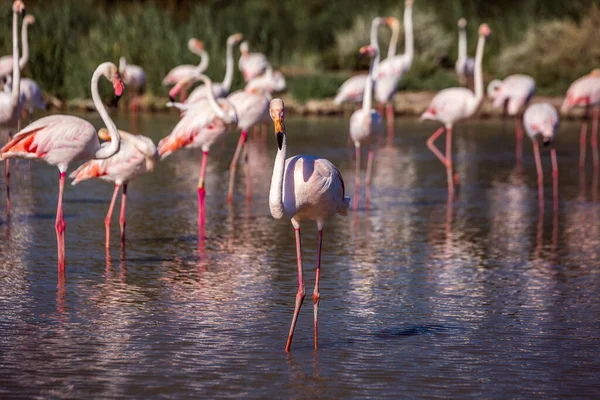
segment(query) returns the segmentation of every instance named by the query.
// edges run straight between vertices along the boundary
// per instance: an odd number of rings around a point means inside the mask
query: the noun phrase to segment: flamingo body
[[[427,110],[421,116],[421,120],[435,120],[440,122],[447,126],[451,125],[460,120],[468,118],[477,110],[479,103],[475,95],[470,89],[457,87],[440,90],[432,100]]]
[[[555,107],[548,103],[536,103],[527,108],[523,116],[524,127],[529,137],[534,141],[537,135],[541,135],[544,142],[546,143],[553,142],[558,131],[559,121],[558,113]]]
[[[590,105],[600,105],[600,71],[594,70],[592,73],[578,79],[571,84],[568,90],[564,101],[560,110],[564,113],[568,112],[571,108],[578,107],[584,107]]]
[[[350,119],[350,135],[357,148],[361,143],[370,141],[374,137],[383,133],[383,126],[382,119],[378,112],[375,109],[365,110],[361,108],[353,112]]]
[[[266,72],[260,76],[253,79],[248,82],[245,87],[246,90],[253,90],[260,91],[268,93],[272,93],[284,91],[286,88],[286,83],[285,78],[280,71],[273,71],[269,66]]]
[[[243,42],[240,47],[242,53],[239,60],[238,65],[239,69],[242,73],[246,82],[248,82],[256,78],[265,72],[269,64],[267,59],[265,55],[261,53],[250,53],[249,51],[247,42]]]
[[[359,75],[356,75],[352,77],[345,81],[339,89],[334,99],[334,104],[338,105],[344,102],[362,103],[363,99],[363,96],[368,76],[368,74],[363,74]]]
[[[494,107],[502,107],[506,102],[507,108],[508,115],[514,116],[521,111],[533,96],[535,93],[535,81],[531,76],[520,74],[516,74],[507,77],[499,83],[495,83],[495,89],[489,90],[492,94]]]

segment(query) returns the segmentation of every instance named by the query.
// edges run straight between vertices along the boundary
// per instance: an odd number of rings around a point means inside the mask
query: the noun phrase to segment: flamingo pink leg
[[[317,350],[318,348],[318,309],[320,298],[319,288],[320,274],[321,255],[322,247],[323,229],[321,228],[318,232],[318,242],[317,257],[316,272],[315,285],[313,294],[314,314],[314,349]]]
[[[386,108],[386,115],[388,134],[388,146],[392,146],[394,141],[394,113],[393,104],[392,102],[388,102]]]
[[[543,196],[544,196],[543,191],[543,173],[540,156],[539,146],[538,142],[534,138],[533,145],[534,152],[538,181],[538,200],[540,209],[543,209],[544,205]]]
[[[583,172],[585,168],[586,146],[587,125],[589,114],[589,107],[590,106],[586,105],[585,112],[582,122],[581,126],[580,139],[580,151],[579,168],[580,172]]]
[[[451,128],[448,128],[446,144],[446,157],[439,151],[435,145],[435,141],[444,131],[445,127],[440,127],[427,141],[427,145],[430,150],[435,154],[445,167],[446,165],[448,180],[448,191],[450,195],[453,194],[453,183],[451,155]]]
[[[204,215],[205,193],[205,179],[206,167],[208,155],[208,151],[203,151],[203,155],[202,159],[201,168],[198,186],[198,223],[199,227],[204,226],[205,221],[204,220]]]
[[[115,187],[111,201],[107,214],[105,218],[105,247],[107,250],[110,246],[110,225],[115,204],[117,195],[120,188],[120,184],[115,184]]]
[[[295,308],[293,318],[290,329],[286,346],[286,352],[290,351],[293,336],[299,312],[305,297],[305,288],[303,280],[302,259],[300,228],[299,227],[295,228],[296,247],[297,253],[298,275],[298,290],[296,298]]]
[[[248,146],[246,146],[245,163],[245,167],[246,195],[246,199],[249,203],[250,202],[252,197],[251,192],[252,181],[250,163],[250,154]],[[255,141],[256,144],[259,141]]]
[[[374,154],[373,146],[371,145],[370,149],[369,149],[367,165],[366,178],[365,184],[366,186],[366,201],[367,207],[369,206],[370,202],[370,188],[372,172],[372,166],[373,162]]]
[[[120,226],[121,234],[121,247],[125,249],[125,236],[126,220],[125,216],[126,212],[126,203],[127,187],[127,183],[123,183],[123,188],[121,202]]]
[[[63,208],[63,202],[64,186],[65,182],[66,172],[60,172],[59,187],[59,193],[55,226],[56,230],[57,239],[58,257],[58,267],[59,273],[64,273],[65,265],[65,250],[64,235],[66,224],[64,219]]]
[[[237,164],[242,148],[246,142],[247,136],[247,130],[242,130],[233,158],[230,164],[229,191],[228,189],[228,203],[231,203],[233,199],[233,191]]]
[[[360,152],[361,154],[360,146],[355,146],[355,150],[356,154],[355,160],[356,164],[355,169],[355,188],[353,206],[354,210],[356,210],[358,206],[358,202],[360,182]]]
[[[550,151],[551,153],[552,167],[553,189],[553,205],[555,213],[558,209],[558,172],[559,174],[557,160],[556,151],[553,146]]]
[[[516,158],[517,168],[521,169],[522,163],[523,141],[523,129],[520,115],[515,115],[515,122],[516,144]]]
[[[593,155],[593,160],[594,170],[596,171],[599,165],[598,142],[598,126],[600,114],[600,107],[596,105],[593,109],[592,129],[591,138],[591,143]]]
[[[6,209],[7,215],[10,214],[10,164],[10,160],[6,158],[5,163],[5,172],[6,192]]]

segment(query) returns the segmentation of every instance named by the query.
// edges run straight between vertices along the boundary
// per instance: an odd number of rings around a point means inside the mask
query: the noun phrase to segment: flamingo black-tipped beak
[[[277,136],[278,147],[280,151],[282,149],[283,139],[283,132],[277,132],[276,136]]]
[[[543,145],[547,147],[551,143],[551,139],[547,137],[543,137]]]
[[[24,7],[21,12],[21,17],[25,17],[26,13],[26,9]]]
[[[283,131],[284,131],[282,122],[281,118],[275,118],[273,119],[274,125],[274,127],[278,144],[278,148],[281,150],[282,149],[283,139]]]
[[[175,97],[170,95],[169,94],[169,98],[170,102],[174,102],[173,103],[175,102]]]
[[[118,105],[119,101],[121,97],[120,95],[115,95],[110,104],[111,107],[116,108]]]

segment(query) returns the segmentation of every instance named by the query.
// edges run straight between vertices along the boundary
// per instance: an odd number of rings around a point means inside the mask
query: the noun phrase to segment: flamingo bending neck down
[[[198,218],[199,228],[204,227],[205,178],[208,153],[211,146],[226,135],[232,125],[237,124],[237,116],[232,105],[226,99],[214,99],[212,88],[212,82],[206,75],[200,75],[200,79],[207,87],[207,98],[208,108],[202,102],[187,109],[181,119],[170,134],[159,142],[158,147],[159,156],[163,159],[175,151],[185,148],[201,148],[203,152],[198,188]]]
[[[162,82],[163,86],[175,85],[175,84],[196,74],[201,74],[208,68],[209,62],[209,57],[204,47],[204,43],[198,39],[192,38],[188,42],[188,50],[201,58],[200,63],[196,66],[188,64],[180,65],[172,69],[165,77]],[[183,102],[187,99],[187,90],[182,90],[180,94],[180,101]]]
[[[452,162],[452,129],[454,124],[458,121],[471,117],[478,109],[483,99],[483,89],[482,64],[484,48],[486,39],[491,32],[487,24],[482,24],[479,28],[479,37],[476,54],[475,69],[475,93],[466,88],[450,88],[440,91],[434,98],[428,108],[421,116],[421,121],[426,119],[440,121],[445,125],[441,127],[427,140],[427,146],[438,158],[446,168],[447,172],[448,193],[451,198],[453,194],[455,182],[458,183],[458,175],[454,176]],[[434,142],[444,131],[446,129],[446,153],[444,156],[437,148]]]
[[[395,55],[396,46],[394,42],[394,36],[396,39],[399,33],[393,34],[399,30],[399,21],[395,18],[390,18],[385,22],[392,27],[392,38],[388,52],[388,57],[381,62],[377,76],[377,83],[375,86],[375,96],[380,106],[380,113],[383,114],[383,107],[386,106],[386,114],[388,133],[388,145],[392,145],[394,136],[394,113],[393,98],[397,90],[398,82],[411,68],[414,56],[414,43],[412,15],[413,4],[413,0],[406,0],[404,14],[403,18],[405,34],[405,53],[400,55]]]
[[[113,63],[106,62],[99,65],[92,76],[91,83],[92,98],[96,108],[108,130],[111,141],[100,144],[95,128],[87,121],[77,117],[66,115],[54,115],[42,118],[27,126],[15,135],[13,139],[0,150],[0,159],[19,158],[40,159],[58,168],[60,173],[58,203],[55,227],[57,238],[59,273],[64,272],[65,262],[65,254],[64,239],[65,225],[62,202],[65,178],[68,167],[72,162],[91,159],[106,159],[118,152],[120,147],[120,138],[119,133],[114,123],[109,116],[102,102],[98,89],[99,78],[103,76],[113,84],[114,92],[117,98],[122,95],[124,87],[117,68]]]
[[[545,146],[550,145],[550,149],[552,164],[553,196],[554,211],[556,212],[558,208],[558,168],[556,152],[554,145],[555,138],[558,131],[559,121],[559,117],[555,107],[547,103],[537,103],[529,106],[525,112],[523,118],[525,130],[532,141],[533,145],[538,181],[538,200],[541,211],[543,208],[543,173],[540,156],[539,145],[540,138]]]
[[[369,190],[374,151],[374,137],[379,136],[383,131],[381,117],[377,111],[372,108],[372,90],[375,77],[374,77],[379,61],[379,50],[377,46],[365,46],[360,49],[361,55],[368,55],[371,59],[370,69],[363,98],[362,108],[353,112],[350,121],[350,136],[355,146],[356,159],[355,180],[355,187],[353,207],[356,210],[358,206],[358,202],[360,182],[360,163],[361,143],[369,143],[369,148],[368,159],[365,184],[367,192],[366,196],[368,205],[370,201]]]
[[[593,108],[592,130],[591,143],[593,155],[594,174],[598,174],[599,165],[598,142],[598,127],[600,111],[600,69],[594,69],[591,73],[578,79],[570,85],[561,108],[562,113],[565,114],[569,112],[571,108],[578,107],[585,107],[584,115],[582,120],[580,136],[580,146],[579,169],[583,176],[585,167],[587,126],[589,117],[590,106]]]
[[[125,216],[127,188],[129,182],[142,174],[153,171],[158,160],[158,153],[156,147],[150,138],[140,135],[133,134],[119,130],[121,141],[120,150],[111,158],[90,160],[71,173],[70,177],[74,178],[73,185],[85,180],[95,178],[114,183],[115,187],[111,202],[105,220],[105,234],[106,238],[105,247],[109,249],[110,239],[110,224],[117,195],[121,185],[123,188],[121,202],[120,227],[121,233],[121,247],[125,249],[125,233],[126,221]],[[97,134],[103,141],[111,141],[107,128],[101,128]]]
[[[459,80],[460,86],[468,86],[469,79],[473,79],[475,64],[475,60],[471,57],[467,57],[467,38],[466,29],[467,21],[464,17],[458,20],[458,57],[455,65],[455,69]]]
[[[8,131],[8,137],[12,139],[12,132],[17,126],[21,111],[20,92],[19,44],[18,43],[18,18],[19,14],[24,15],[25,11],[25,4],[18,0],[13,3],[12,42],[13,46],[12,67],[12,93],[0,92],[0,126]],[[9,160],[5,160],[5,167],[6,188],[7,210],[8,215],[10,212],[10,169]]]
[[[494,108],[505,107],[507,113],[514,118],[515,131],[516,135],[516,156],[517,168],[520,169],[522,165],[522,145],[523,131],[521,118],[523,110],[535,93],[535,81],[532,77],[522,74],[515,74],[507,77],[503,80],[494,80],[488,84],[487,92],[489,97],[493,99]]]
[[[318,307],[320,298],[319,287],[320,269],[323,229],[325,221],[336,214],[347,215],[350,198],[345,196],[344,183],[340,172],[332,163],[325,159],[317,157],[304,155],[291,157],[286,159],[287,147],[287,134],[284,123],[284,105],[282,99],[273,99],[270,104],[270,115],[273,120],[278,147],[274,165],[269,195],[269,205],[271,214],[275,219],[290,218],[295,231],[298,275],[298,289],[293,317],[286,345],[286,352],[290,351],[293,336],[299,312],[305,297],[305,288],[303,278],[302,254],[300,230],[300,221],[307,219],[316,221],[318,230],[318,242],[315,286],[313,294],[314,312],[314,349],[318,349]]]

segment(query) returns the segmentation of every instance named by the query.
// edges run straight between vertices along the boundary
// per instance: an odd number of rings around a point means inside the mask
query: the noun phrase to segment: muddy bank
[[[304,103],[299,103],[289,96],[284,94],[280,96],[286,104],[286,113],[291,115],[314,116],[339,116],[350,115],[356,107],[354,104],[344,104],[340,106],[334,105],[332,98],[310,100]],[[394,111],[396,116],[406,116],[415,117],[420,115],[428,106],[436,92],[420,91],[422,92],[401,92],[396,95],[394,101]],[[141,100],[139,104],[139,111],[152,113],[161,112],[176,112],[172,109],[165,106],[169,98],[146,95]],[[492,107],[491,101],[485,99],[476,117],[484,119],[503,117],[503,110]],[[76,99],[66,103],[66,109],[81,111],[94,111],[93,102],[89,99]],[[559,109],[564,97],[554,96],[535,96],[533,102],[549,102]],[[583,115],[583,109],[574,109],[566,116],[561,116],[566,119],[578,118]],[[123,111],[127,111],[127,102],[122,100],[119,106]]]

